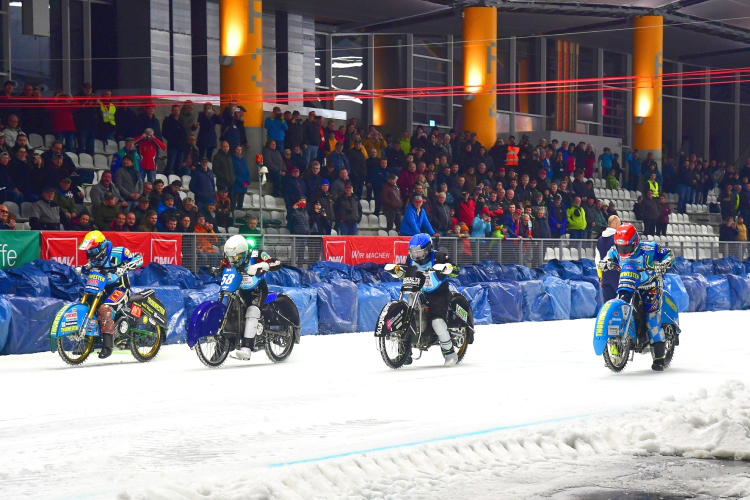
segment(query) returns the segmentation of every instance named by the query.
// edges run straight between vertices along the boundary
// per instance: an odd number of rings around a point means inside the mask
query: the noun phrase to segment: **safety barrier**
[[[601,303],[595,267],[592,260],[564,261],[553,259],[536,269],[517,264],[504,265],[492,260],[464,265],[458,278],[450,278],[451,288],[463,294],[469,301],[477,325],[530,321],[546,321],[594,317]],[[305,268],[285,267],[280,271],[266,275],[270,290],[288,294],[299,309],[303,335],[371,331],[384,304],[398,299],[400,284],[378,266],[371,264],[351,266],[339,263],[322,261]],[[20,354],[45,351],[48,347],[47,336],[54,315],[65,303],[78,296],[83,285],[82,278],[69,267],[56,262],[37,260],[7,272],[0,271],[0,305],[0,354]],[[665,284],[681,312],[747,309],[750,305],[750,262],[742,262],[732,257],[713,260],[690,261],[678,256],[671,272],[665,276]],[[217,296],[219,279],[202,272],[196,275],[183,267],[153,263],[130,274],[134,289],[153,288],[166,307],[170,319],[167,343],[183,343],[185,338],[187,320],[198,305]]]

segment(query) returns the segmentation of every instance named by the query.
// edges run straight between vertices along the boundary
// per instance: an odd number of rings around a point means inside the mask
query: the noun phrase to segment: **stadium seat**
[[[388,233],[384,230],[380,229],[382,230],[378,230],[377,235],[383,237],[387,237],[388,235]]]
[[[191,176],[188,175],[184,175],[181,179],[182,179],[183,186],[190,186]]]
[[[239,232],[239,228],[233,226],[228,228],[228,233],[231,234],[238,234]]]
[[[101,154],[96,154],[94,157],[94,167],[97,169],[105,170],[109,170],[110,168],[107,158],[107,157]]]
[[[392,230],[388,232],[388,235],[391,236],[397,236],[399,235],[397,231],[393,230]]]
[[[13,202],[6,201],[4,204],[7,207],[8,211],[14,214],[18,217],[20,217],[20,210],[17,204]]]
[[[115,153],[116,153],[119,148],[118,143],[112,140],[108,140],[106,146],[105,144],[104,150],[106,155],[111,155]]]
[[[368,214],[373,213],[371,212],[369,202],[366,200],[360,200],[361,210],[362,210],[362,214]]]
[[[167,177],[163,174],[157,173],[155,176],[156,179],[159,179],[163,181],[165,185],[165,186],[169,185],[169,181]]]
[[[33,133],[28,136],[28,145],[30,149],[44,148],[44,138],[38,134]]]
[[[32,205],[32,203],[28,202],[23,202],[21,205],[21,216],[24,218],[30,218],[30,212]]]
[[[289,235],[291,234],[288,228],[282,227],[283,228],[279,228],[279,234],[282,235]]]
[[[383,214],[379,214],[381,215],[377,216],[379,221],[379,226],[383,229],[385,229],[387,226],[387,221],[384,215]]]
[[[105,154],[105,151],[103,143],[104,142],[99,139],[95,139],[95,153],[98,154]]]
[[[51,148],[52,144],[55,140],[55,136],[51,134],[46,134],[44,138],[44,145],[46,149],[47,149]]]
[[[66,152],[66,153],[73,161],[73,163],[77,166],[75,167],[80,167],[78,155],[77,155],[74,153],[70,152]]]

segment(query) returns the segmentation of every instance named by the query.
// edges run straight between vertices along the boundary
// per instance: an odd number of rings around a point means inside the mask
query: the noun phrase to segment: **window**
[[[702,74],[690,74],[692,73],[705,71],[705,68],[696,66],[683,65],[683,77],[682,86],[683,98],[698,99],[703,99],[705,86],[705,76]]]
[[[679,77],[676,75],[678,71],[678,67],[677,63],[667,61],[663,61],[663,75],[674,75],[672,76],[667,76],[663,78],[663,88],[662,90],[663,94],[667,95],[678,96]]]
[[[58,12],[56,16],[50,14],[51,28],[50,37],[35,37],[22,34],[22,8],[19,2],[13,2],[9,8],[10,23],[11,63],[11,70],[13,78],[21,86],[27,83],[36,86],[45,86],[51,89],[62,88],[62,67],[58,64],[52,64],[52,52],[60,52],[61,41],[59,27],[60,0],[51,0],[50,5],[51,12]]]
[[[541,63],[540,56],[542,39],[536,38],[531,38],[527,39],[517,39],[516,46],[516,82],[520,83],[529,82],[539,82],[541,79]],[[541,93],[537,90],[531,90],[528,92],[522,92],[515,96],[515,111],[526,114],[539,114],[541,111]]]
[[[444,61],[415,56],[413,59],[413,75],[415,88],[426,87],[443,87],[447,85],[447,61]],[[447,103],[445,97],[421,97],[419,98],[414,98],[413,119],[415,123],[429,123],[432,119],[439,125],[446,125],[448,121]]]
[[[365,88],[366,78],[366,51],[368,36],[332,36],[331,74],[331,88],[335,90],[360,90]],[[358,95],[342,93],[336,96],[333,105],[334,109],[345,111],[348,118],[355,118],[359,121],[365,120],[365,108],[362,100]]]
[[[511,84],[510,75],[510,39],[501,39],[497,41],[497,80],[498,84],[497,97],[497,110],[511,111],[511,97],[509,94],[508,84]]]

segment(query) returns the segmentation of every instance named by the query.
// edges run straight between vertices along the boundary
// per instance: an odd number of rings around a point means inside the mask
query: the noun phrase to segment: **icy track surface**
[[[231,359],[219,370],[206,369],[186,345],[166,347],[152,363],[138,364],[127,351],[101,362],[93,356],[82,368],[68,367],[53,353],[0,358],[2,401],[0,408],[0,497],[4,499],[253,499],[386,498],[397,499],[596,498],[588,487],[615,487],[663,474],[665,484],[712,498],[750,496],[750,470],[746,463],[714,459],[750,459],[750,339],[748,330],[749,311],[683,314],[683,334],[672,367],[662,374],[652,373],[650,357],[638,355],[622,374],[611,374],[592,350],[592,320],[481,326],[462,364],[446,370],[437,349],[402,370],[390,371],[382,362],[371,333],[302,338],[287,362],[274,366],[261,351],[248,364]],[[690,467],[695,478],[668,482],[672,470]],[[736,471],[727,479],[724,469]]]

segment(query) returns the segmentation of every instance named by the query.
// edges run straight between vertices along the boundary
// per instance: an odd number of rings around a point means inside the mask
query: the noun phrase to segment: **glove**
[[[597,264],[597,269],[602,271],[615,269],[617,268],[617,264],[614,260],[610,259],[602,259],[604,260],[600,260]]]
[[[395,277],[400,278],[404,278],[402,277],[406,274],[405,273],[399,264],[387,264],[384,266],[384,270]]]
[[[90,269],[86,266],[75,267],[75,272],[81,275],[85,275],[88,274],[89,270]]]
[[[655,262],[654,265],[654,269],[655,273],[660,274],[666,274],[670,266],[668,263],[662,262]]]
[[[263,272],[268,272],[270,268],[269,264],[265,262],[260,262],[249,267],[247,273],[248,275],[253,276]]]
[[[452,274],[453,270],[453,266],[449,263],[446,263],[442,264],[437,264],[433,265],[433,270],[442,274],[448,275]]]
[[[120,277],[127,273],[127,269],[123,266],[118,266],[115,271],[115,274]]]

